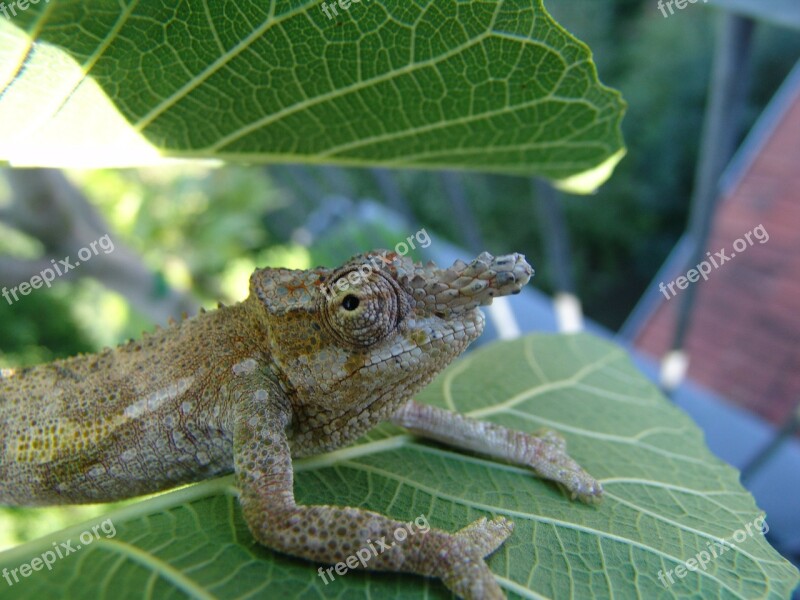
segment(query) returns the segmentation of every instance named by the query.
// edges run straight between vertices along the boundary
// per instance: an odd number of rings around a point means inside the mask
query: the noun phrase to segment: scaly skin
[[[256,540],[272,549],[326,564],[341,562],[371,541],[390,536],[403,523],[370,511],[346,507],[296,505],[293,493],[292,458],[322,453],[350,443],[381,421],[390,420],[420,435],[529,466],[541,476],[556,481],[585,502],[600,499],[603,488],[566,454],[564,441],[551,431],[536,437],[413,402],[410,398],[479,336],[485,322],[479,308],[498,296],[517,293],[533,272],[518,253],[495,258],[485,252],[468,265],[459,261],[447,270],[418,265],[394,253],[378,251],[354,257],[339,269],[294,270],[260,269],[251,276],[249,297],[243,303],[202,314],[117,348],[25,369],[0,379],[0,504],[37,505],[112,501],[236,471],[244,515]],[[484,560],[512,533],[513,523],[500,517],[479,520],[454,534],[437,529],[411,536],[369,559],[368,569],[415,573],[440,578],[455,593],[469,599],[504,597]]]

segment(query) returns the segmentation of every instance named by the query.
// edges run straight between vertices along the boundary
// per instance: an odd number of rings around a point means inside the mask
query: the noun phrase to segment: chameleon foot
[[[524,458],[522,462],[535,471],[540,477],[554,481],[573,498],[588,504],[595,504],[601,502],[603,491],[602,485],[592,477],[573,459],[566,452],[566,442],[563,437],[551,430],[541,430],[534,435],[520,432],[516,432],[518,449]]]
[[[485,561],[484,557],[495,551],[511,534],[514,527],[513,522],[503,517],[496,517],[490,521],[482,517],[454,534],[448,535],[445,542],[437,554],[437,563],[434,569],[434,575],[440,578],[450,590],[466,600],[504,600],[505,596]]]
[[[541,477],[555,482],[564,487],[573,499],[577,498],[586,503],[598,503],[603,493],[602,485],[588,474],[582,467],[567,454],[565,440],[554,431],[544,430],[532,434],[511,429],[489,422],[474,420],[463,415],[428,405],[421,404],[412,400],[401,407],[392,417],[392,422],[428,439],[433,439],[456,447],[478,452],[530,468]]]

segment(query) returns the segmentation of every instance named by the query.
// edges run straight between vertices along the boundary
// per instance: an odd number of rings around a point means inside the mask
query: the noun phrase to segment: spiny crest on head
[[[402,257],[395,252],[384,249],[380,249],[356,255],[352,257],[340,267],[331,272],[331,280],[336,279],[340,273],[351,270],[360,266],[369,266],[373,270],[387,270],[393,275],[397,273],[399,267],[402,263]]]
[[[281,314],[294,309],[308,309],[312,307],[315,296],[313,290],[322,283],[321,269],[309,271],[299,270],[266,268],[255,271],[250,279],[250,293],[256,295],[268,309],[271,314]]]

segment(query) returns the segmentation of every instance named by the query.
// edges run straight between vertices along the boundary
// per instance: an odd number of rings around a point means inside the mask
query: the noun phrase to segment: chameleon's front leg
[[[548,431],[535,435],[510,429],[496,424],[472,419],[450,411],[416,402],[412,400],[403,405],[392,417],[392,423],[406,428],[418,435],[445,443],[452,446],[500,458],[532,468],[540,477],[554,481],[562,485],[569,491],[573,498],[577,497],[585,502],[598,502],[602,496],[603,490],[602,485],[588,474],[567,454],[565,441],[556,432]]]
[[[237,402],[234,428],[235,466],[243,511],[249,527],[258,542],[273,549],[292,555],[327,564],[342,562],[362,548],[369,548],[380,540],[394,540],[393,533],[405,524],[377,513],[357,508],[319,505],[298,506],[294,499],[291,455],[286,433],[290,423],[289,412],[276,401],[276,392],[257,388]],[[484,560],[510,535],[514,524],[500,516],[492,520],[480,519],[454,534],[432,528],[425,532],[418,531],[379,553],[370,553],[366,568],[372,570],[404,572],[441,578],[452,591],[467,599],[502,599],[504,595]]]

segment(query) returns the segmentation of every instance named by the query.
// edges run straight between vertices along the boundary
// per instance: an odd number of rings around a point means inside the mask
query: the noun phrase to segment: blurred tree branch
[[[4,172],[12,190],[11,205],[0,211],[0,222],[40,241],[44,248],[44,257],[37,259],[23,259],[5,256],[0,258],[0,286],[14,287],[52,266],[51,259],[58,260],[68,256],[74,259],[80,249],[112,232],[110,227],[84,194],[69,181],[60,171],[51,169],[9,169]],[[171,318],[179,319],[183,313],[191,315],[196,313],[199,305],[189,295],[170,288],[158,274],[149,269],[132,249],[110,235],[114,248],[112,252],[99,255],[64,274],[64,278],[73,280],[83,277],[92,277],[108,288],[121,294],[129,301],[132,307],[158,323],[164,324]]]

